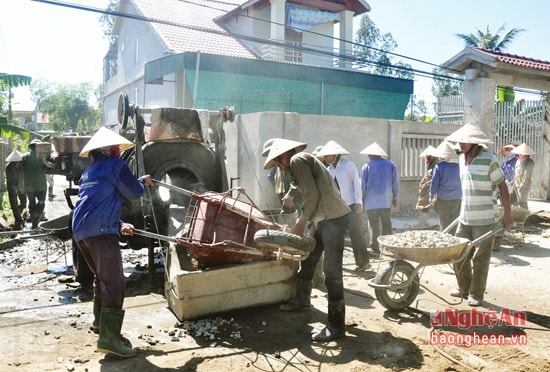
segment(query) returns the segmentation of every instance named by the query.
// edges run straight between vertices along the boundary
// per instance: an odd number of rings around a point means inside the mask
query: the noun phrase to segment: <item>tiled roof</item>
[[[550,61],[543,61],[516,55],[504,53],[486,49],[475,48],[485,53],[490,54],[494,56],[501,62],[521,67],[525,67],[540,70],[550,71]]]
[[[209,0],[133,0],[145,17],[165,21],[173,24],[167,24],[151,22],[151,25],[166,44],[169,49],[176,53],[200,51],[204,53],[247,58],[257,58],[234,38],[229,36],[226,31],[215,23],[214,19],[235,8],[235,4]]]

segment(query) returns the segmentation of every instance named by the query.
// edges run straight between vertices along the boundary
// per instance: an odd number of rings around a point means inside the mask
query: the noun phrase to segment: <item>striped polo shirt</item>
[[[461,205],[460,218],[460,222],[465,225],[480,226],[487,225],[498,222],[499,216],[497,201],[497,186],[506,179],[495,156],[487,151],[481,151],[475,159],[466,167],[464,154],[461,154],[459,159],[461,182],[463,197]]]

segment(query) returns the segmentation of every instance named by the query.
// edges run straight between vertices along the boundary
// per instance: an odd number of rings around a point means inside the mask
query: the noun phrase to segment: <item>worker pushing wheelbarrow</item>
[[[201,269],[264,260],[282,259],[303,260],[308,256],[310,251],[310,241],[306,238],[285,232],[285,226],[277,223],[260,210],[248,196],[243,188],[232,189],[222,193],[212,192],[206,192],[201,194],[183,189],[157,180],[152,180],[158,185],[191,197],[190,204],[185,217],[183,233],[178,237],[170,237],[135,229],[133,234],[175,243],[184,246],[193,259],[196,266]]]
[[[378,239],[382,254],[393,257],[389,263],[380,267],[375,278],[368,281],[368,285],[374,288],[377,300],[386,308],[392,310],[400,310],[409,306],[416,298],[419,290],[421,271],[424,267],[432,265],[451,264],[460,262],[466,258],[474,247],[504,229],[502,224],[492,230],[472,241],[467,239],[453,236],[447,232],[458,220],[442,232],[421,230],[414,230],[399,234],[380,236]],[[408,261],[419,263],[415,267]]]

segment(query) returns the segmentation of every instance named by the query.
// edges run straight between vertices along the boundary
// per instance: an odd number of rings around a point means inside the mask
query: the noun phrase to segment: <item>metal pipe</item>
[[[137,235],[164,241],[169,242],[176,242],[176,241],[175,237],[172,237],[158,234],[138,229],[134,229],[134,234]]]
[[[191,196],[195,193],[193,192],[176,186],[160,181],[155,179],[151,179],[151,181],[161,186],[177,192],[188,196]]]

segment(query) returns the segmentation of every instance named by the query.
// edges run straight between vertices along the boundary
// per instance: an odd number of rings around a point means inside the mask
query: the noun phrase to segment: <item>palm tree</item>
[[[492,34],[488,25],[485,33],[478,29],[476,34],[472,33],[468,35],[464,34],[454,34],[464,41],[467,46],[472,46],[499,52],[505,51],[517,35],[526,30],[519,28],[513,28],[502,37],[501,38],[501,33],[505,31],[505,25],[502,25],[495,34]],[[497,89],[498,100],[501,102],[514,102],[515,98],[515,95],[513,91],[513,87],[503,86],[498,86]]]
[[[468,35],[464,34],[454,34],[464,41],[466,45],[501,52],[506,49],[517,35],[526,30],[519,28],[513,28],[502,37],[501,34],[505,29],[505,25],[502,25],[495,34],[492,34],[488,25],[485,33],[478,29],[476,34],[472,33]]]

